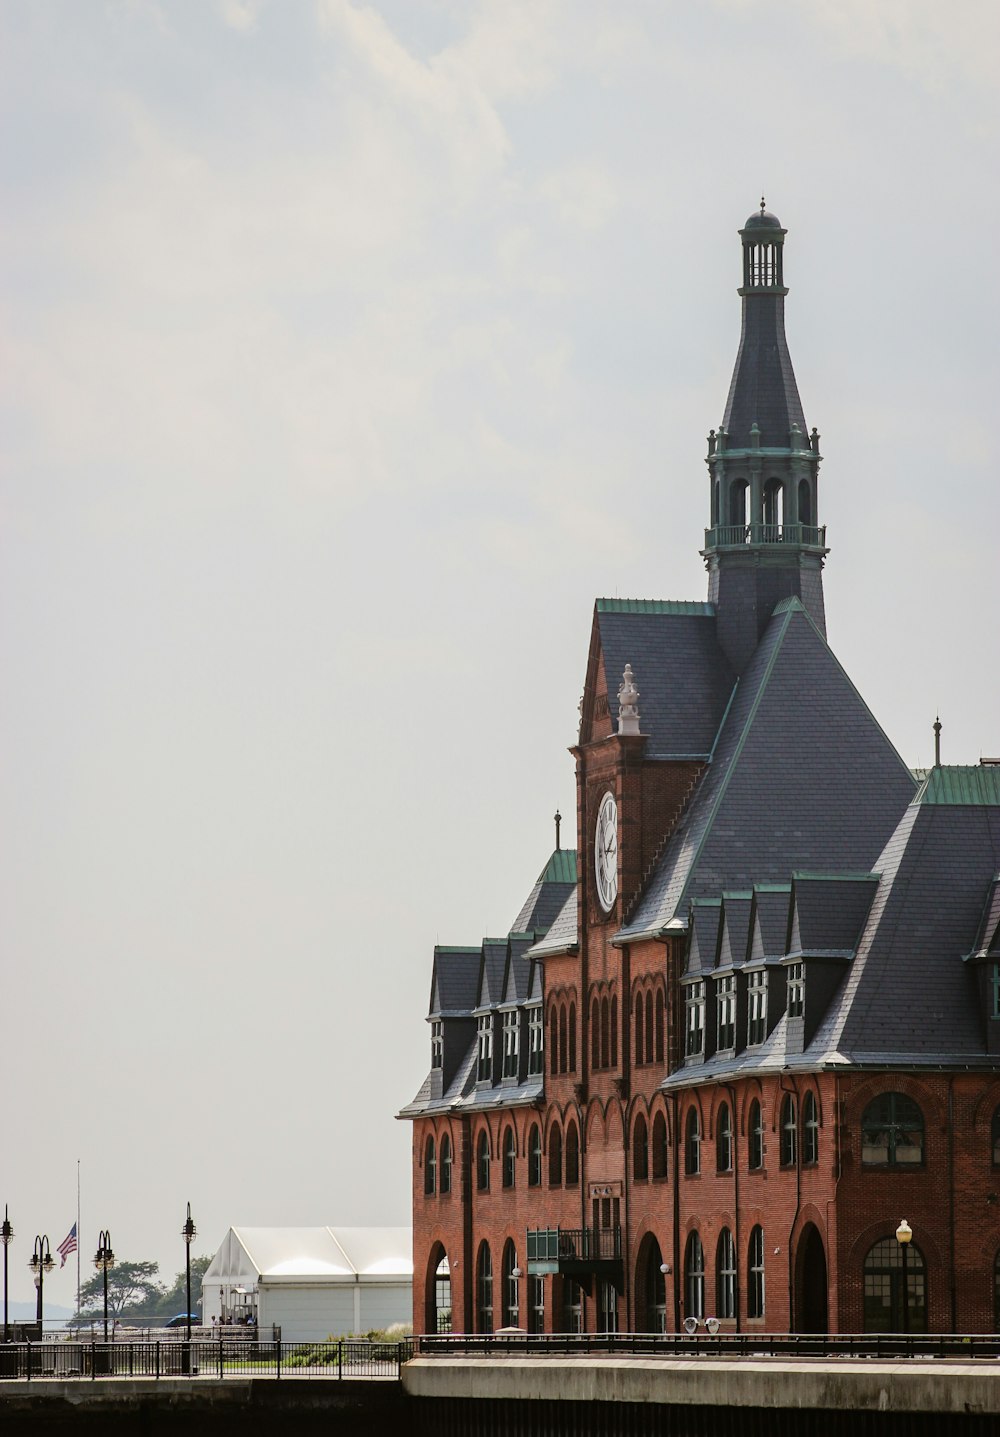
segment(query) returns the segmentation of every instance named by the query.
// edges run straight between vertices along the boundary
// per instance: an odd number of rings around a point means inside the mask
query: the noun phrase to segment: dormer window
[[[704,1050],[705,1018],[705,982],[692,983],[686,988],[685,999],[686,1024],[685,1053],[688,1057],[700,1055]]]
[[[767,1028],[767,975],[764,970],[752,972],[748,975],[748,1017],[747,1040],[748,1046],[758,1045],[764,1041]]]
[[[789,965],[787,972],[787,1010],[789,1018],[802,1017],[804,1013],[804,994],[805,980],[803,963],[798,962]]]
[[[736,1017],[736,976],[731,974],[720,979],[717,994],[717,1046],[719,1050],[733,1049],[735,1045]]]
[[[477,1081],[490,1081],[492,1076],[493,1030],[493,1020],[491,1014],[483,1014],[478,1017],[477,1028],[478,1050]]]
[[[534,1075],[541,1074],[543,1070],[544,1024],[541,1006],[530,1010],[529,1017],[529,1052],[528,1073]]]
[[[431,1029],[431,1063],[432,1069],[441,1069],[443,1065],[443,1020],[432,1020]]]
[[[505,1013],[503,1020],[503,1078],[516,1078],[518,1071],[519,1041],[519,1015],[516,1009]]]

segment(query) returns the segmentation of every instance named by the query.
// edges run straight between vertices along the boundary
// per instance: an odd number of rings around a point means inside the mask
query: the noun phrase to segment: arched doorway
[[[428,1334],[452,1332],[452,1295],[450,1266],[446,1252],[441,1243],[435,1243],[428,1261],[425,1295],[425,1330]]]
[[[925,1262],[921,1250],[911,1241],[907,1255],[906,1295],[904,1299],[902,1246],[893,1235],[876,1242],[869,1251],[864,1262],[864,1328],[865,1332],[922,1333],[927,1332],[927,1302]]]
[[[653,1234],[647,1233],[640,1244],[636,1270],[635,1292],[637,1297],[636,1331],[646,1333],[666,1333],[666,1279],[662,1270],[663,1260],[661,1249],[657,1240]]]
[[[796,1330],[802,1333],[826,1334],[828,1330],[828,1281],[825,1251],[821,1235],[814,1224],[808,1223],[804,1229],[799,1241],[796,1260]]]

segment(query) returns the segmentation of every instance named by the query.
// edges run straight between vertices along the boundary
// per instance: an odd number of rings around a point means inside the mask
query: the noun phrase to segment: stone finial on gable
[[[640,731],[638,707],[639,691],[635,684],[631,666],[628,662],[625,667],[622,683],[618,689],[619,711],[618,731],[620,735],[638,735]]]

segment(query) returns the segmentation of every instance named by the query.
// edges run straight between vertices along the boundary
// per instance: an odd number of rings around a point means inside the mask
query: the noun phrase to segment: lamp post
[[[190,1267],[191,1255],[191,1243],[197,1234],[196,1229],[191,1213],[191,1206],[188,1202],[186,1220],[180,1234],[184,1239],[186,1250],[186,1340],[190,1345],[191,1337],[191,1271]]]
[[[55,1264],[51,1254],[48,1235],[36,1235],[32,1257],[29,1261],[37,1291],[36,1316],[40,1335],[42,1335],[43,1313],[43,1291],[44,1275],[52,1270]]]
[[[4,1342],[9,1342],[8,1303],[8,1247],[14,1236],[14,1232],[8,1216],[7,1207],[5,1203],[5,1214],[2,1226],[0,1230],[0,1239],[3,1245],[3,1287],[4,1309]]]
[[[907,1257],[909,1244],[912,1238],[912,1230],[904,1217],[895,1231],[895,1235],[900,1245],[902,1257],[903,1316],[903,1333],[909,1335],[909,1303]]]
[[[106,1346],[108,1339],[108,1270],[114,1265],[114,1254],[112,1249],[109,1230],[101,1230],[99,1237],[99,1244],[94,1259],[94,1264],[96,1269],[103,1272],[103,1320],[104,1342]]]

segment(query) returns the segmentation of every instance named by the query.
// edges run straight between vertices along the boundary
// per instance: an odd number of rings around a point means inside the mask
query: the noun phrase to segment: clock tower
[[[760,210],[751,215],[740,232],[743,253],[742,324],[739,348],[722,424],[709,435],[707,460],[710,482],[710,522],[702,552],[709,572],[709,599],[717,608],[719,642],[736,671],[742,673],[779,601],[796,596],[825,636],[822,572],[827,547],[818,507],[819,434],[808,431],[785,336],[783,250],[786,231],[761,199]]]

